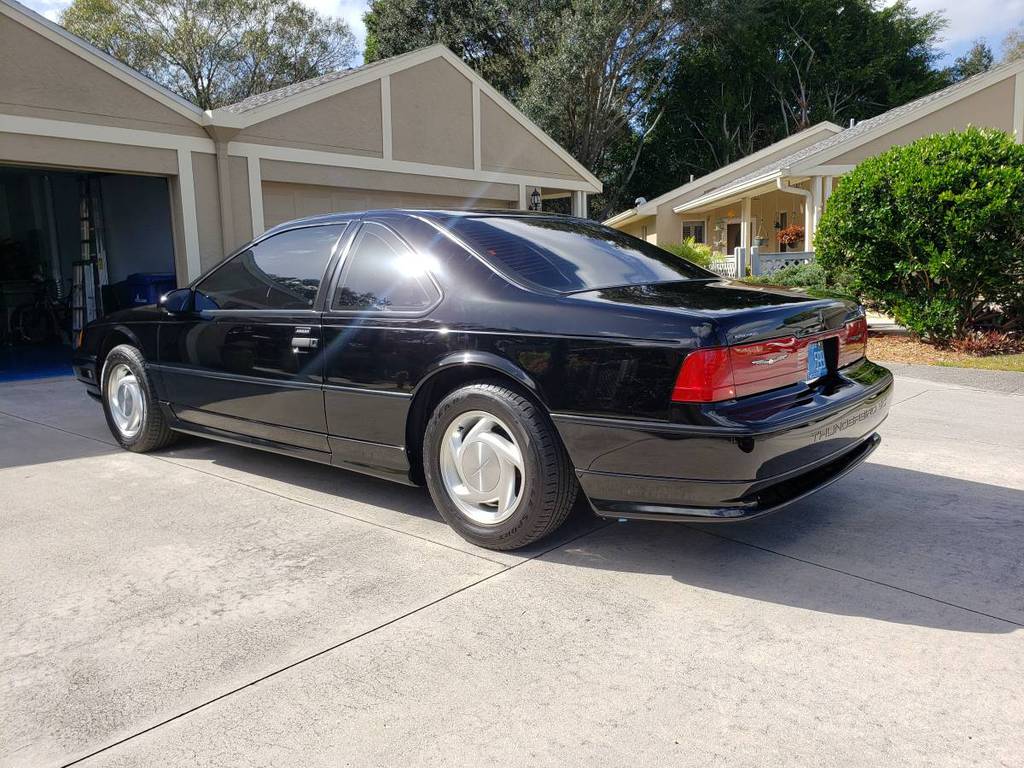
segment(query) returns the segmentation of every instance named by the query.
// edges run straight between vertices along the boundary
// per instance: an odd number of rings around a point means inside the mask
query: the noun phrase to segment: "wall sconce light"
[[[542,202],[541,199],[541,194],[538,188],[534,188],[530,196],[530,203],[529,210],[534,211],[540,211]]]

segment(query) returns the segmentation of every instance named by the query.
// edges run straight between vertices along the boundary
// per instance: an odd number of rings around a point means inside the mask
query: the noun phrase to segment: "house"
[[[825,121],[746,157],[608,219],[605,223],[664,247],[690,237],[709,244],[720,257],[713,268],[726,274],[743,274],[748,263],[755,274],[788,264],[813,260],[813,235],[827,200],[841,177],[864,159],[925,136],[973,126],[987,127],[1015,133],[1019,142],[1024,138],[1024,60],[999,66],[845,129]],[[776,235],[780,229],[793,224],[803,227],[804,240],[788,248],[779,244]]]
[[[170,273],[177,284],[185,284],[268,227],[292,218],[327,212],[386,207],[527,208],[532,198],[570,198],[573,212],[586,215],[586,195],[601,191],[601,183],[450,51],[438,45],[275,90],[220,109],[205,112],[13,0],[0,0],[0,306],[10,307],[42,279],[53,281],[58,292],[70,291],[75,261],[96,260],[98,303],[108,287],[135,273]]]

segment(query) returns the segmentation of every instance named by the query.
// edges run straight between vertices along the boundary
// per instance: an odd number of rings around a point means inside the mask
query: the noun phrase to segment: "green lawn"
[[[936,361],[935,365],[946,367],[965,367],[992,370],[1000,370],[1020,372],[1024,372],[1024,354],[1016,354],[1012,355],[998,355],[986,357],[972,358],[955,362]]]

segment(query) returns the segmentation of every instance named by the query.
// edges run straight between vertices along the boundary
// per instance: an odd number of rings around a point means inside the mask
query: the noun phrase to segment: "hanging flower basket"
[[[791,247],[802,241],[804,237],[804,227],[799,225],[790,225],[780,230],[777,234],[777,240],[780,245]]]

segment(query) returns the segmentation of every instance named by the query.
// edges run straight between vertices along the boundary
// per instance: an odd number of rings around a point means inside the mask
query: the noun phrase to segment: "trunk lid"
[[[853,301],[836,298],[815,298],[803,293],[724,280],[717,281],[685,281],[614,287],[573,294],[578,298],[590,298],[601,301],[646,308],[683,312],[711,319],[720,336],[717,340],[708,339],[704,345],[730,346],[789,336],[800,338],[842,329],[846,321],[857,316],[859,310]]]

